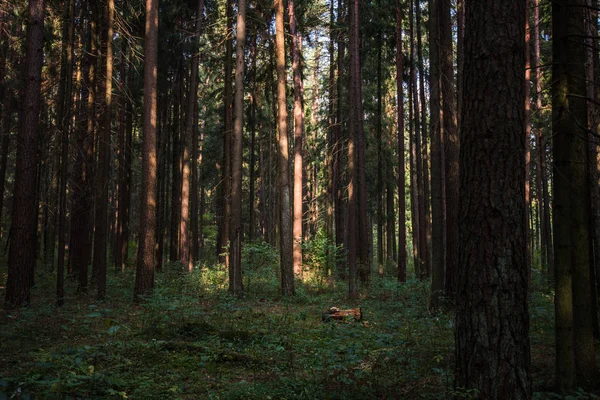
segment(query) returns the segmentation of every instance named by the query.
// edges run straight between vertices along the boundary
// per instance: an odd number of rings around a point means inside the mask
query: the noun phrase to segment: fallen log
[[[345,310],[341,310],[336,307],[332,307],[323,313],[322,318],[323,322],[327,322],[331,320],[350,320],[359,321],[362,319],[362,315],[361,308],[357,308]]]

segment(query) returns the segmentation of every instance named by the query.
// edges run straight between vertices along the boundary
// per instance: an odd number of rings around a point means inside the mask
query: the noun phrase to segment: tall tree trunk
[[[217,251],[220,259],[228,268],[229,264],[229,252],[226,250],[230,239],[231,199],[231,162],[232,148],[233,116],[232,103],[233,99],[231,78],[232,74],[233,32],[233,19],[232,0],[227,0],[227,36],[225,56],[224,99],[224,107],[225,111],[224,120],[223,164],[222,169],[222,194],[223,214],[220,226],[220,235],[218,240]]]
[[[302,34],[297,29],[294,0],[288,0],[288,11],[290,22],[290,33],[292,37],[291,47],[293,76],[294,108],[294,151],[293,222],[293,269],[295,275],[302,275],[302,226],[303,204],[303,151],[302,146],[304,130],[304,116],[303,79],[302,79],[300,62],[302,39]]]
[[[77,146],[77,155],[74,171],[71,220],[80,222],[71,225],[70,261],[72,270],[78,274],[78,293],[86,293],[88,285],[88,265],[91,259],[91,232],[93,228],[92,220],[93,210],[92,186],[93,166],[94,159],[93,154],[93,148],[95,124],[96,79],[96,65],[97,57],[96,50],[97,34],[96,23],[97,13],[91,5],[90,8],[91,14],[89,22],[89,47],[83,68],[85,80],[82,90],[82,103],[86,101],[86,107],[81,106],[82,116],[78,131]]]
[[[250,133],[250,151],[249,174],[249,193],[248,210],[249,220],[248,239],[251,243],[254,239],[256,230],[256,146],[257,105],[259,93],[257,89],[258,85],[256,81],[257,71],[257,57],[258,53],[257,46],[257,33],[252,36],[250,47],[250,69],[248,73],[248,81],[250,84],[250,103],[248,111],[248,126]]]
[[[62,117],[59,121],[62,129],[61,146],[61,166],[59,192],[58,247],[57,276],[56,300],[58,306],[64,305],[64,275],[65,255],[67,239],[67,185],[69,166],[69,135],[71,127],[73,103],[72,85],[73,67],[73,54],[74,32],[73,20],[74,12],[74,0],[68,0],[66,4],[64,23],[65,25],[65,42],[63,55],[65,63],[64,108]]]
[[[0,128],[0,149],[1,153],[0,158],[0,239],[3,235],[3,229],[4,224],[2,223],[4,200],[4,195],[6,178],[8,155],[10,151],[10,137],[12,125],[13,104],[14,102],[12,90],[7,87],[6,76],[6,65],[10,56],[9,37],[4,33],[9,31],[6,26],[6,20],[0,19],[1,22],[0,27],[0,97],[3,101],[0,107],[0,124],[2,124]],[[3,13],[7,13],[6,9],[0,8]],[[2,7],[6,7],[6,1]]]
[[[558,389],[562,391],[572,390],[578,386],[587,387],[596,382],[597,371],[593,335],[593,319],[590,311],[592,299],[590,283],[589,228],[590,212],[587,161],[587,133],[581,126],[582,121],[587,121],[585,71],[584,0],[558,0],[552,3],[552,29],[553,33],[552,98],[554,175],[553,196],[554,201],[553,216],[555,237],[556,331],[556,381]]]
[[[242,175],[243,153],[244,97],[245,46],[246,34],[246,0],[239,0],[236,31],[236,58],[235,81],[235,96],[234,113],[235,111],[232,163],[231,217],[230,228],[230,237],[231,241],[229,273],[229,291],[233,294],[240,296],[243,292],[242,269],[241,259],[243,237],[242,216]]]
[[[405,211],[406,207],[405,180],[405,168],[404,107],[403,82],[403,74],[404,70],[403,61],[402,21],[403,17],[402,12],[402,0],[396,0],[396,79],[397,101],[398,117],[397,115],[398,155],[398,196],[399,200],[398,209],[398,233],[399,237],[398,254],[398,282],[406,282],[407,253],[406,250],[406,232]]]
[[[280,247],[281,286],[283,295],[295,295],[293,261],[292,257],[293,247],[293,240],[289,177],[289,160],[287,118],[286,93],[285,50],[284,11],[283,0],[275,0],[276,32],[276,46],[275,51],[277,75],[277,101],[278,105],[277,120],[279,139],[279,187],[280,195],[279,202],[280,225],[279,229]]]
[[[441,103],[442,89],[440,85],[442,71],[440,63],[439,1],[445,0],[429,0],[430,11],[429,30],[430,58],[430,91],[431,95],[430,102],[431,163],[432,230],[432,297],[432,305],[435,305],[435,300],[444,287],[445,257],[445,244],[444,229],[445,225],[444,198],[444,146],[441,114],[442,110]]]
[[[465,5],[465,17],[468,28],[465,34],[464,73],[466,77],[463,89],[460,146],[460,176],[459,259],[456,325],[456,387],[477,390],[478,398],[495,399],[505,398],[531,399],[529,335],[527,248],[525,218],[526,208],[524,190],[525,169],[524,122],[524,103],[525,87],[524,74],[525,0],[512,2],[492,5],[486,2],[468,1]],[[485,32],[499,32],[503,35],[490,35]]]
[[[346,240],[346,233],[344,191],[344,187],[342,177],[340,170],[343,158],[342,155],[344,146],[342,141],[343,101],[344,76],[343,71],[345,71],[344,57],[345,51],[345,41],[341,30],[338,30],[337,66],[336,97],[336,122],[333,141],[334,145],[333,152],[334,200],[334,213],[335,239],[336,247],[344,253],[347,251]],[[337,269],[338,275],[341,279],[345,279],[347,275],[347,266],[342,257],[338,257]],[[338,0],[337,5],[337,10],[338,24],[345,23],[345,17],[343,0]]]
[[[376,196],[377,202],[377,252],[378,272],[379,276],[383,276],[384,270],[384,245],[383,230],[384,226],[383,207],[383,167],[384,157],[382,144],[383,140],[382,135],[383,130],[382,125],[383,110],[382,103],[383,99],[382,78],[382,41],[381,32],[379,31],[376,38],[377,56],[377,68],[376,72],[377,78],[377,102],[375,126],[377,142],[377,192]],[[380,1],[376,4],[380,7]]]
[[[443,119],[442,123],[444,143],[443,153],[445,180],[445,220],[446,224],[444,245],[446,253],[445,264],[445,294],[453,299],[456,289],[456,273],[458,266],[458,250],[459,244],[458,240],[459,186],[459,140],[456,115],[456,96],[454,75],[451,7],[450,0],[439,0],[438,6],[439,10],[440,65],[441,93],[443,113]]]
[[[416,42],[418,77],[419,88],[417,92],[416,80],[415,83],[415,97],[415,106],[415,119],[421,118],[419,124],[415,130],[416,134],[421,140],[416,144],[417,150],[417,161],[420,163],[418,169],[422,172],[417,172],[417,190],[419,197],[419,202],[417,208],[419,223],[419,229],[418,234],[421,239],[419,241],[421,262],[427,277],[431,268],[431,257],[432,233],[430,209],[431,202],[430,197],[429,170],[427,143],[427,108],[425,86],[425,78],[422,36],[422,22],[420,1],[415,1],[416,15]]]
[[[95,219],[95,229],[93,259],[93,270],[97,271],[97,295],[99,299],[104,299],[106,292],[107,250],[108,185],[110,164],[111,127],[112,117],[112,91],[113,57],[112,47],[114,12],[114,0],[107,0],[105,13],[107,17],[104,41],[106,48],[106,70],[103,124],[98,143],[98,162],[96,174],[96,196]]]
[[[144,115],[142,153],[142,183],[140,197],[140,219],[139,242],[136,275],[136,280],[134,293],[137,299],[150,293],[154,284],[154,257],[155,237],[154,232],[156,217],[156,147],[157,73],[158,25],[158,0],[146,0],[146,15],[144,53]]]
[[[539,191],[538,195],[542,206],[542,250],[543,254],[542,259],[546,261],[547,268],[546,269],[548,277],[553,280],[554,274],[554,254],[552,234],[552,226],[550,212],[550,199],[548,185],[548,178],[546,162],[547,145],[547,141],[545,137],[544,126],[542,115],[542,88],[540,46],[540,0],[535,0],[534,15],[534,63],[536,74],[536,111],[538,115],[536,127],[538,150],[537,154],[540,179]]]
[[[367,216],[367,209],[365,159],[365,138],[363,126],[362,83],[360,60],[360,35],[359,0],[352,0],[350,7],[350,15],[351,19],[350,24],[350,54],[351,58],[350,69],[350,83],[353,93],[350,97],[351,105],[350,124],[354,125],[354,129],[356,154],[356,163],[357,173],[356,177],[357,211],[358,270],[360,279],[362,283],[368,283],[371,265],[369,254],[370,243],[369,238],[370,231]]]
[[[409,114],[410,132],[409,136],[410,154],[410,172],[409,174],[410,180],[411,215],[413,264],[416,278],[420,278],[423,268],[420,252],[421,246],[420,234],[421,228],[418,212],[418,206],[419,200],[417,186],[418,186],[417,171],[417,152],[416,133],[420,125],[418,109],[418,95],[416,79],[414,12],[415,1],[411,0],[409,11],[410,47],[409,96]]]
[[[21,109],[21,117],[19,123],[19,133],[17,137],[17,152],[15,172],[15,184],[13,206],[13,214],[8,261],[8,276],[6,284],[5,300],[4,307],[8,309],[25,306],[30,302],[30,292],[35,264],[36,251],[35,245],[37,206],[36,197],[37,167],[38,160],[37,147],[37,140],[39,120],[41,105],[41,76],[43,60],[44,12],[44,0],[29,0],[26,46],[26,67]]]
[[[179,125],[181,116],[180,112],[181,108],[183,81],[183,65],[179,65],[175,80],[176,83],[173,92],[174,99],[171,125],[172,131],[172,161],[171,202],[170,241],[169,257],[170,261],[179,261],[179,249],[180,245],[179,238],[179,229],[181,205],[181,162],[182,158],[181,151],[181,142]],[[181,64],[183,60],[178,60]]]
[[[193,52],[191,66],[191,74],[189,86],[187,115],[186,118],[185,135],[183,139],[183,162],[182,181],[181,206],[181,213],[179,225],[180,245],[180,249],[179,260],[188,271],[192,272],[193,268],[193,259],[190,255],[189,224],[190,226],[190,202],[191,172],[192,138],[196,131],[194,128],[194,112],[196,108],[198,84],[198,74],[199,56],[198,52],[200,31],[204,0],[198,0],[198,6],[196,14],[195,41],[196,45]],[[194,214],[193,218],[198,218]]]

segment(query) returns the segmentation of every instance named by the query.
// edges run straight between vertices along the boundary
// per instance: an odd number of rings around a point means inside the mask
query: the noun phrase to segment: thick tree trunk
[[[279,138],[279,189],[280,195],[279,204],[280,224],[279,228],[281,281],[282,293],[287,296],[295,294],[293,262],[292,256],[293,248],[293,240],[289,176],[289,155],[287,121],[286,90],[284,13],[283,0],[275,0],[276,32],[276,46],[275,51],[277,74],[277,122]]]
[[[4,308],[12,308],[26,306],[30,300],[30,292],[35,264],[36,251],[35,244],[37,213],[36,189],[38,156],[37,151],[37,140],[39,120],[41,105],[41,74],[43,62],[44,14],[44,0],[29,0],[26,46],[26,63],[25,80],[22,97],[22,105],[19,132],[17,139],[17,152],[15,172],[15,184],[13,206],[13,214],[8,261],[8,276],[6,285]]]
[[[235,101],[234,110],[235,114],[232,163],[231,217],[230,228],[230,240],[229,289],[230,293],[240,296],[243,292],[242,269],[241,259],[242,255],[243,228],[242,223],[242,178],[244,115],[244,81],[245,59],[246,21],[246,0],[239,0],[236,31],[236,58],[235,81]]]
[[[157,72],[158,26],[158,0],[146,0],[146,15],[144,53],[144,115],[142,153],[142,183],[140,197],[140,221],[139,242],[136,275],[136,281],[134,295],[138,299],[151,293],[154,283],[154,257],[155,237],[154,232],[156,217],[156,146]]]
[[[465,5],[465,20],[469,30],[465,32],[464,76],[468,76],[463,86],[460,146],[460,176],[459,259],[456,325],[456,387],[467,390],[476,388],[479,398],[494,399],[506,398],[531,399],[530,355],[529,346],[528,282],[524,182],[525,178],[524,111],[525,82],[524,75],[525,0],[508,3],[490,3],[469,0]],[[490,35],[485,32],[500,32],[504,35]]]
[[[171,202],[170,238],[169,257],[170,261],[179,261],[179,229],[181,205],[181,162],[182,158],[181,151],[181,142],[179,125],[181,116],[180,112],[181,108],[183,82],[183,66],[181,65],[178,69],[177,75],[175,79],[176,84],[174,90],[173,114],[170,126],[172,130],[172,157]]]
[[[584,0],[558,0],[552,3],[553,56],[552,85],[554,180],[553,191],[554,204],[553,209],[555,239],[556,329],[556,381],[559,391],[566,391],[595,384],[597,373],[593,335],[593,319],[590,311],[592,299],[590,283],[589,227],[590,213],[587,161],[587,133],[581,126],[581,122],[587,120],[585,69]]]
[[[382,103],[383,99],[382,80],[382,43],[381,32],[378,32],[376,40],[377,54],[377,102],[375,127],[377,142],[377,191],[376,195],[377,207],[377,252],[378,272],[379,276],[383,276],[384,270],[384,228],[383,205],[383,166],[384,158],[382,142],[383,142],[382,133]],[[377,2],[378,6],[380,6],[380,2]]]

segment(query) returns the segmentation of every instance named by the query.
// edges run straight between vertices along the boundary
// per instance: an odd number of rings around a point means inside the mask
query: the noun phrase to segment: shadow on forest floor
[[[299,283],[297,297],[290,299],[280,298],[276,273],[269,269],[246,277],[246,297],[239,299],[227,295],[225,270],[221,267],[204,268],[191,274],[183,273],[173,265],[168,265],[165,272],[157,274],[155,293],[139,306],[133,303],[133,272],[109,276],[107,299],[96,302],[93,295],[75,295],[75,282],[67,282],[68,296],[62,308],[55,308],[53,278],[39,273],[30,308],[14,312],[0,312],[0,398],[251,399],[449,399],[455,394],[452,383],[454,348],[453,318],[451,313],[431,313],[428,309],[428,285],[414,280],[399,286],[392,277],[374,278],[369,287],[363,288],[359,300],[348,301],[344,282],[333,288],[318,282]],[[553,307],[551,293],[533,293],[530,308],[534,389],[539,392],[551,386],[553,375]],[[321,323],[321,313],[332,306],[362,308],[364,317],[361,322]],[[0,269],[0,287],[4,286],[5,269]],[[535,398],[549,398],[552,394],[537,392]],[[596,398],[582,393],[577,398]]]

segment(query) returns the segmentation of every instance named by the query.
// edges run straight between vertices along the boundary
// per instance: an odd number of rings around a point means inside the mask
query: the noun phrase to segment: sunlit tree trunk
[[[294,195],[293,200],[293,267],[295,275],[302,275],[302,226],[303,204],[303,151],[302,146],[304,131],[304,118],[303,79],[302,79],[300,62],[302,39],[302,34],[297,29],[294,0],[288,0],[288,11],[290,22],[290,33],[292,37],[291,45],[294,95],[294,187],[293,191]]]

